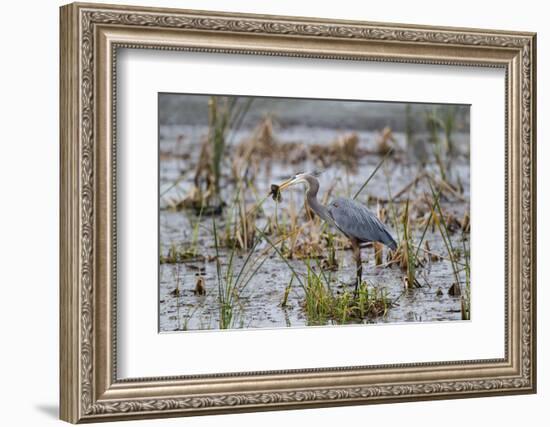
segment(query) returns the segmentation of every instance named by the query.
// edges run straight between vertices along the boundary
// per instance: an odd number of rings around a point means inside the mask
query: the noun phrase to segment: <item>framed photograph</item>
[[[72,423],[222,413],[530,393],[536,391],[536,160],[535,128],[536,36],[529,33],[87,4],[72,4],[61,7],[61,217],[60,350],[61,418]]]

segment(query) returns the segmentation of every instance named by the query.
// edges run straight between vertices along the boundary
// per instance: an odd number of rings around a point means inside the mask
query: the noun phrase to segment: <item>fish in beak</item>
[[[271,184],[271,190],[269,195],[273,198],[273,200],[277,202],[281,202],[282,198],[281,195],[281,191],[287,188],[300,182],[300,176],[296,175],[279,185],[275,184]]]

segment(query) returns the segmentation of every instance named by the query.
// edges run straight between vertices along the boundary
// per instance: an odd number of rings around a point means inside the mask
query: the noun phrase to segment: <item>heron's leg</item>
[[[352,240],[352,244],[353,252],[356,263],[356,276],[354,296],[357,297],[358,289],[359,286],[362,280],[362,266],[361,253],[360,246],[358,242],[354,240]]]

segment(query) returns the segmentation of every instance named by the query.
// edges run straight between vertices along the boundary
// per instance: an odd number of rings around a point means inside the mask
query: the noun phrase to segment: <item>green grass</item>
[[[461,308],[462,320],[471,320],[471,291],[470,278],[471,277],[470,270],[470,257],[469,244],[467,249],[466,242],[466,238],[463,232],[462,238],[464,255],[465,265],[465,294],[461,298]]]
[[[430,180],[430,187],[432,194],[435,209],[434,214],[435,223],[439,231],[447,251],[452,268],[455,282],[460,285],[460,278],[459,274],[460,266],[456,255],[457,253],[453,247],[451,239],[451,234],[448,228],[440,203],[439,196],[435,192],[433,185]]]
[[[256,232],[255,232],[258,207],[262,206],[258,204],[249,209],[247,209],[241,189],[241,185],[237,188],[231,210],[231,214],[226,223],[224,238],[219,242],[221,246],[247,251],[253,246],[255,239]]]
[[[305,296],[303,305],[309,325],[324,325],[328,323],[342,324],[359,323],[386,315],[391,306],[391,302],[386,291],[370,286],[364,281],[358,286],[357,297],[351,290],[345,290],[340,293],[334,293],[330,286],[330,279],[323,274],[315,272],[308,261],[306,267],[306,279]]]
[[[416,269],[419,262],[417,255],[418,254],[417,249],[413,241],[412,232],[410,227],[409,208],[409,200],[407,199],[404,212],[402,217],[403,237],[404,251],[403,249],[404,259],[404,263],[407,275],[407,287],[420,286],[416,277]],[[421,243],[417,246],[420,247]]]
[[[442,179],[446,181],[447,171],[446,166],[443,159],[445,152],[444,144],[440,137],[440,133],[445,126],[443,121],[439,115],[439,110],[435,107],[430,111],[426,112],[425,118],[426,126],[430,136],[430,140],[434,145],[434,149],[433,151],[438,168]]]
[[[160,258],[159,260],[160,264],[171,264],[189,261],[190,260],[195,260],[199,257],[198,252],[198,246],[199,232],[203,211],[203,206],[200,211],[198,217],[193,224],[192,239],[190,245],[176,245],[173,241],[171,244],[166,255],[160,254]]]
[[[438,197],[435,192],[432,184],[430,180],[430,186],[434,200],[434,206],[435,208],[433,213],[436,224],[446,248],[449,261],[451,265],[453,273],[454,281],[462,290],[460,272],[465,271],[465,292],[461,297],[461,315],[463,320],[470,320],[471,311],[470,306],[470,251],[466,244],[465,233],[462,233],[462,249],[453,247],[451,237],[451,233],[448,228]],[[464,256],[464,264],[459,262],[459,256]]]
[[[339,267],[339,262],[337,256],[336,243],[335,238],[335,234],[327,230],[323,235],[326,242],[326,249],[328,253],[327,257],[324,260],[323,258],[322,267],[325,270],[336,271]]]
[[[221,165],[226,143],[226,136],[232,111],[236,104],[238,98],[234,97],[221,99],[213,95],[209,100],[209,127],[208,140],[212,149],[211,165],[214,177],[214,193],[219,196],[220,190]]]
[[[374,176],[382,165],[384,164],[387,159],[393,152],[393,147],[388,150],[384,156],[376,166],[375,168],[364,182],[357,192],[355,194],[353,197],[353,201],[357,199],[361,193],[366,187],[370,181]]]
[[[454,140],[453,142],[452,135],[456,128],[456,120],[457,110],[455,106],[448,106],[444,111],[442,119],[442,125],[445,137],[445,143],[450,163],[450,159],[455,153]]]
[[[288,285],[285,288],[285,289],[282,300],[280,305],[282,308],[286,308],[288,303],[288,298],[292,289],[293,282],[295,277],[293,273],[292,275]]]
[[[197,258],[201,258],[201,256],[197,254],[196,247],[188,247],[181,245],[179,246],[174,243],[172,243],[168,249],[167,254],[160,254],[160,264],[174,264],[181,263],[192,260],[196,260]]]
[[[456,128],[458,110],[453,106],[449,106],[443,109],[434,107],[431,111],[426,112],[425,117],[425,122],[430,136],[430,140],[434,145],[434,154],[440,173],[442,180],[447,181],[451,172],[451,163],[456,150],[453,139],[453,134]]]
[[[212,219],[212,227],[214,239],[216,269],[217,289],[217,296],[219,307],[219,329],[226,329],[236,327],[237,323],[236,310],[239,305],[239,300],[243,291],[246,289],[251,280],[261,268],[269,257],[256,254],[256,250],[259,240],[256,240],[244,260],[242,266],[236,272],[234,263],[237,250],[235,244],[230,250],[228,263],[224,270],[222,266],[220,252],[219,239],[217,231],[216,221]],[[253,254],[258,256],[253,258]]]

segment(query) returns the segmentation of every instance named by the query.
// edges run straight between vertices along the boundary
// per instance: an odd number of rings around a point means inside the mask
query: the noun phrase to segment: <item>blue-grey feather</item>
[[[357,201],[345,198],[337,198],[330,203],[327,207],[329,214],[340,231],[349,237],[354,238],[360,242],[380,242],[387,246],[394,251],[398,246],[385,224],[380,221],[378,217],[365,206]]]

